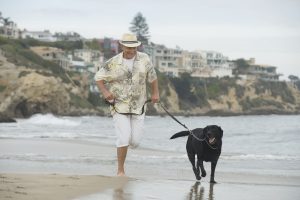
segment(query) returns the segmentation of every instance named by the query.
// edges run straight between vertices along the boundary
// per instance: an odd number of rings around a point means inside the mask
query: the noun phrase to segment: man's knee
[[[132,140],[130,143],[130,147],[134,149],[138,147],[140,143],[141,142]]]
[[[128,138],[122,137],[124,138],[118,138],[116,144],[117,147],[120,147],[129,146],[130,142]]]

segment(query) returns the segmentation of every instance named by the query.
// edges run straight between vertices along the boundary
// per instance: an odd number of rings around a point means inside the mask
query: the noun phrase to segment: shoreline
[[[170,162],[165,159],[158,161],[154,159],[153,155],[165,158],[184,155],[182,153],[139,148],[133,151],[129,150],[126,168],[127,177],[116,177],[116,151],[114,146],[110,145],[78,140],[60,140],[33,138],[25,139],[0,139],[0,193],[1,199],[32,200],[30,199],[57,200],[83,200],[116,199],[120,200],[161,199],[172,199],[177,200],[193,198],[198,200],[200,195],[205,199],[239,200],[241,196],[245,196],[244,200],[253,199],[260,200],[271,199],[275,200],[288,199],[300,199],[300,176],[275,175],[262,173],[237,172],[232,169],[228,172],[222,170],[222,163],[216,171],[216,180],[218,184],[209,184],[209,164],[206,168],[208,175],[199,182],[196,181],[188,160],[182,156],[183,163]],[[232,167],[236,164],[230,161]]]
[[[193,180],[164,179],[151,177],[145,178],[121,177],[117,177],[98,175],[85,175],[59,174],[55,173],[49,174],[23,173],[0,173],[0,193],[1,199],[8,199],[23,200],[40,199],[49,200],[53,199],[58,200],[77,200],[116,199],[120,200],[133,199],[185,199],[189,197],[200,199],[198,195],[207,196],[209,200],[216,199],[238,200],[242,195],[244,199],[272,199],[276,200],[283,199],[297,199],[300,195],[299,189],[300,184],[293,185],[283,184],[278,184],[278,180],[271,176],[260,178],[264,181],[246,182],[252,179],[250,175],[243,174],[240,180],[222,182],[215,184],[211,184],[205,181],[200,182]]]
[[[300,115],[300,112],[293,112],[277,111],[273,112],[263,110],[259,111],[252,112],[246,113],[240,113],[228,112],[216,110],[213,110],[206,113],[200,113],[196,114],[192,113],[185,112],[187,113],[178,112],[180,113],[170,113],[175,116],[186,117],[225,117],[246,116],[260,116],[277,115],[282,116],[286,115],[289,116],[296,115]],[[51,115],[59,117],[85,117],[89,116],[102,117],[111,117],[110,113],[103,114],[103,113],[88,112],[86,113],[80,113],[76,114],[72,113],[65,114],[47,113],[36,113],[32,115],[25,117],[18,116],[4,115],[0,118],[0,123],[17,123],[17,119],[28,119],[33,116],[37,114],[44,115],[50,114]],[[170,116],[166,113],[147,113],[146,111],[146,116],[157,117],[168,117]]]

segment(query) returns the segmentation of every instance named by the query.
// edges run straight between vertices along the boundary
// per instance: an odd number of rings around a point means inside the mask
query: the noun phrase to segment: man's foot
[[[119,177],[121,177],[126,176],[124,172],[118,172],[117,175]]]

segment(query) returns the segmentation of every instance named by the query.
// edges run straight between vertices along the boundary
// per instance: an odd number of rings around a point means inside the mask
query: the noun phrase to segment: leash
[[[151,102],[151,99],[146,100],[143,105],[142,110],[140,114],[132,113],[124,113],[118,112],[115,106],[116,100],[115,98],[113,101],[114,102],[109,102],[109,101],[105,99],[105,103],[111,106],[112,106],[112,107],[116,113],[126,115],[140,115],[144,114],[145,110],[145,105],[150,102]]]
[[[203,139],[198,138],[197,136],[193,134],[193,133],[186,125],[182,123],[173,115],[169,112],[161,102],[158,102],[165,112],[174,120],[186,129],[187,129],[192,136],[199,141],[203,142],[204,140],[205,142],[205,138]]]
[[[218,147],[214,147],[210,145],[207,141],[208,140],[205,140],[205,135],[203,139],[201,139],[194,134],[186,125],[182,123],[173,115],[169,112],[161,102],[158,102],[165,112],[174,120],[182,126],[189,131],[190,135],[191,135],[197,140],[201,142],[205,141],[209,147],[214,150],[218,149],[216,148]]]
[[[167,110],[163,104],[159,101],[158,103],[169,116],[178,123],[186,129],[188,130],[190,135],[191,135],[197,140],[201,142],[205,141],[210,148],[215,150],[216,149],[218,148],[211,146],[205,139],[205,135],[203,139],[200,138],[195,135],[186,125],[182,123],[173,115]],[[145,111],[145,109],[144,108],[147,103],[151,102],[151,99],[146,100],[142,108],[142,110],[141,114],[131,113],[122,113],[118,112],[116,108],[115,107],[115,103],[116,99],[115,98],[113,102],[108,102],[110,101],[105,100],[106,103],[113,107],[113,108],[118,114],[129,115],[142,115]]]

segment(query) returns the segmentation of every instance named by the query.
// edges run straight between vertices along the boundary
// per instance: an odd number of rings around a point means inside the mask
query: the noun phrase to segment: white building
[[[104,61],[104,57],[103,53],[97,50],[85,49],[76,49],[74,52],[74,57],[77,58],[81,59],[85,62],[90,66],[92,65],[93,67],[93,69],[89,68],[89,71],[93,73],[95,73],[100,67],[103,63]]]
[[[91,63],[95,61],[99,61],[103,62],[103,53],[101,53],[101,52],[97,50],[85,49],[78,49],[74,50],[74,56],[83,60],[87,62]]]
[[[35,47],[30,47],[31,50],[44,59],[52,61],[58,64],[63,68],[67,70],[69,69],[70,63],[66,56],[65,57],[65,52],[61,49],[53,47],[43,46],[33,46]]]
[[[32,38],[40,41],[49,42],[54,42],[56,41],[56,37],[53,36],[49,30],[41,31],[30,31],[24,30],[21,35],[22,38]]]
[[[183,64],[182,50],[180,49],[176,49],[166,48],[165,46],[161,45],[155,45],[153,50],[154,56],[153,54],[154,59],[153,63],[155,67],[159,69],[159,71],[163,72],[169,76],[175,76],[175,77],[179,76],[179,72],[180,74],[183,69],[183,68],[182,62]]]
[[[57,32],[54,34],[54,38],[55,37],[57,41],[79,41],[83,39],[85,39],[78,34],[79,33],[73,32],[69,32],[63,33],[61,32]]]
[[[225,57],[222,53],[214,51],[198,51],[206,61],[206,64],[209,66],[214,68],[219,67],[229,67],[228,62],[228,57]]]
[[[10,21],[6,20],[9,18],[5,18],[7,19],[1,21],[2,22],[2,26],[0,26],[0,35],[8,38],[18,39],[20,36],[20,30],[18,29],[17,24],[12,21]]]
[[[178,77],[182,73],[190,73],[194,77],[222,77],[227,76],[232,77],[233,68],[229,61],[228,63],[228,58],[221,53],[213,51],[195,51],[191,52],[182,50],[178,48],[172,49],[173,48],[168,48],[163,45],[157,45],[153,44],[149,46],[145,46],[145,50],[149,55],[155,67],[160,71],[171,77]]]

